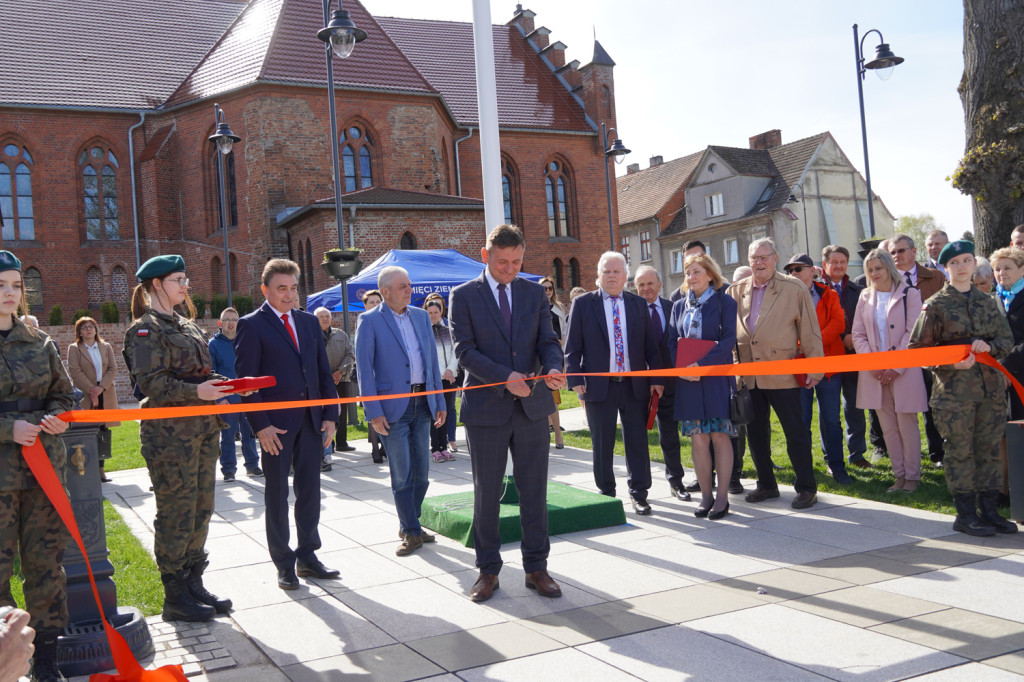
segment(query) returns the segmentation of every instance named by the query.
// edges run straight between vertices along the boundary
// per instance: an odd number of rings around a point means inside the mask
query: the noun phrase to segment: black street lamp
[[[610,242],[610,250],[615,251],[614,234],[614,226],[612,212],[611,190],[610,177],[608,167],[608,157],[614,158],[616,163],[621,163],[625,155],[629,154],[630,150],[625,147],[620,139],[614,139],[611,147],[608,146],[608,130],[605,123],[601,123],[602,137],[602,147],[605,157],[604,161],[606,181],[606,188]],[[613,127],[611,130],[618,133]]]
[[[226,279],[227,303],[228,307],[232,306],[232,288],[230,270],[230,258],[227,222],[226,188],[224,184],[223,157],[231,153],[234,144],[240,141],[240,137],[234,134],[224,119],[223,113],[218,104],[215,104],[215,117],[216,133],[208,137],[210,141],[216,144],[219,154],[216,154],[216,163],[217,181],[220,210],[220,225],[223,234],[224,250],[224,267]]]
[[[853,29],[857,75],[857,79],[865,168],[865,176],[869,206],[869,237],[873,238],[875,234],[873,210],[873,198],[871,186],[862,83],[867,70],[872,70],[883,80],[888,80],[894,67],[905,60],[893,54],[881,33],[876,29],[872,29],[865,33],[862,38],[858,38],[858,25],[854,24]],[[880,42],[876,49],[876,57],[871,61],[865,63],[864,52],[864,39],[872,33],[878,33]]]
[[[338,9],[329,17],[330,0],[323,0],[323,19],[325,26],[317,32],[317,37],[325,43],[325,51],[329,93],[330,141],[332,156],[336,210],[336,219],[339,249],[344,250],[344,235],[341,190],[341,172],[339,159],[334,80],[332,53],[342,59],[347,58],[353,51],[355,44],[366,39],[367,33],[354,25],[348,13],[342,6],[342,0],[338,0]],[[348,334],[349,330],[347,284],[341,280],[343,315],[343,330]]]

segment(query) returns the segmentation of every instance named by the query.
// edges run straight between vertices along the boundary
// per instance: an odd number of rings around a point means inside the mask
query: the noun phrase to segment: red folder
[[[245,377],[216,383],[215,386],[226,388],[228,393],[235,393],[248,391],[252,391],[264,388],[272,387],[276,385],[276,378],[273,376],[263,376],[259,377]]]
[[[659,396],[656,392],[651,394],[649,406],[649,412],[646,426],[647,430],[653,429],[658,408]]]
[[[679,338],[677,344],[676,362],[675,367],[680,368],[686,367],[704,358],[716,344],[716,341],[699,339]]]

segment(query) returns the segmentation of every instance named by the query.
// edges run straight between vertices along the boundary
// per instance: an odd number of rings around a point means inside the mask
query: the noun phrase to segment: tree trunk
[[[1010,244],[1010,234],[1016,225],[1024,223],[1024,4],[1018,0],[964,0],[964,74],[958,89],[965,112],[966,136],[965,155],[953,176],[953,185],[973,198],[974,229],[979,256]]]

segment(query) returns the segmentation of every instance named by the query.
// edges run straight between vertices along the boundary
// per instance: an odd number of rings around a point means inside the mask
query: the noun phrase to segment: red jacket
[[[846,328],[845,315],[838,295],[831,287],[815,282],[811,284],[820,296],[816,308],[816,312],[820,328],[824,352],[825,356],[845,355],[846,351],[841,338]],[[826,378],[833,375],[826,373]]]

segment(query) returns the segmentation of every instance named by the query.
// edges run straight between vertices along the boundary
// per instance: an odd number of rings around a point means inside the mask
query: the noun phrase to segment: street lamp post
[[[342,6],[342,0],[338,0],[338,9],[329,17],[330,0],[322,0],[324,28],[318,30],[317,37],[325,43],[325,53],[329,95],[330,137],[334,180],[334,189],[336,208],[336,220],[339,249],[344,249],[344,235],[341,190],[341,172],[339,159],[334,80],[332,53],[341,59],[347,58],[352,52],[356,43],[363,41],[367,36],[366,32],[356,27],[347,12]],[[342,280],[343,331],[349,333],[347,284]]]
[[[218,193],[220,209],[220,225],[223,234],[224,256],[224,267],[226,279],[227,305],[232,307],[232,289],[230,269],[230,258],[227,222],[227,215],[226,188],[224,182],[223,158],[231,152],[234,144],[240,141],[240,137],[234,134],[224,119],[223,113],[218,104],[215,103],[215,118],[216,132],[208,138],[215,144],[220,153],[216,154],[216,166]]]
[[[893,54],[880,32],[876,29],[872,29],[865,33],[863,37],[858,38],[858,26],[854,23],[853,28],[861,125],[868,201],[869,237],[873,238],[875,234],[873,210],[873,198],[871,186],[862,82],[867,70],[874,70],[881,80],[886,80],[890,77],[893,68],[905,60]],[[865,63],[863,48],[864,39],[872,33],[878,33],[880,42],[876,49],[876,57],[872,61]]]
[[[610,176],[608,166],[608,158],[613,157],[616,163],[621,163],[624,156],[630,153],[630,150],[625,147],[620,139],[614,139],[611,147],[608,146],[608,130],[605,123],[601,123],[602,139],[602,148],[604,151],[604,163],[605,169],[607,202],[610,244],[610,250],[615,251],[614,234],[614,225],[612,211],[611,191]],[[613,127],[611,130],[618,133]]]

